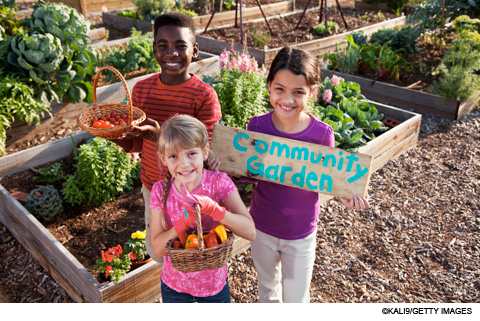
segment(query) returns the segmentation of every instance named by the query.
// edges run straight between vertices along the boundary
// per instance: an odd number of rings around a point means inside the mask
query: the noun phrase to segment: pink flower
[[[330,103],[332,98],[332,91],[329,89],[325,90],[325,91],[323,95],[323,97],[322,97],[325,102]]]
[[[335,75],[333,75],[331,79],[332,86],[333,85],[339,85],[340,83],[340,79]]]

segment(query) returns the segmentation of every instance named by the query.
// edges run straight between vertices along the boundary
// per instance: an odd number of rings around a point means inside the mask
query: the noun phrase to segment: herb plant
[[[65,201],[72,205],[78,204],[99,205],[113,200],[119,195],[133,189],[134,180],[138,178],[139,172],[140,164],[134,162],[129,154],[117,149],[115,144],[107,140],[96,137],[91,139],[88,143],[81,146],[77,157],[76,172],[74,175],[70,175],[64,185],[62,192]]]
[[[63,181],[67,178],[65,173],[62,168],[62,165],[59,163],[54,163],[49,167],[45,168],[41,168],[39,169],[40,175],[34,177],[34,180],[39,183],[53,184],[59,181]]]

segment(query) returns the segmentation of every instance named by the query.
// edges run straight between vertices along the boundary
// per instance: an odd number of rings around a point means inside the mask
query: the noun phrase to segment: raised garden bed
[[[162,265],[154,262],[148,264],[128,274],[120,279],[119,283],[110,282],[105,284],[100,284],[59,241],[4,188],[0,184],[0,201],[3,206],[0,210],[0,222],[7,227],[14,236],[45,268],[76,302],[152,302],[160,297],[159,277]],[[378,110],[386,116],[398,120],[400,124],[379,136],[360,149],[360,152],[370,154],[374,157],[372,170],[377,170],[390,160],[416,145],[420,128],[421,116],[411,112],[380,104],[374,103]],[[72,144],[69,137],[0,158],[0,177],[6,176],[56,160],[67,155],[72,152]],[[249,243],[242,239],[238,239],[234,246],[234,253],[238,253],[248,248]],[[92,137],[85,132],[74,136],[74,140],[78,143]],[[331,196],[321,196],[321,203],[331,200]]]
[[[243,21],[258,19],[263,18],[262,12],[267,16],[271,16],[293,11],[294,10],[292,1],[283,1],[277,3],[269,4],[261,6],[262,10],[257,6],[242,9],[242,17]],[[110,25],[125,30],[129,30],[133,27],[144,32],[153,32],[153,25],[151,22],[142,20],[137,20],[116,15],[119,10],[113,10],[108,12],[103,12],[103,24]],[[211,14],[205,15],[200,15],[193,18],[197,32],[203,32],[207,25],[209,24],[209,28],[217,28],[231,26],[235,25],[235,10],[228,11],[215,13],[212,20],[210,22]]]
[[[10,194],[4,187],[0,185],[0,199],[3,206],[0,212],[0,221],[45,268],[76,302],[152,302],[160,298],[160,280],[161,264],[152,262],[129,273],[117,282],[99,283],[86,267],[81,264],[79,259],[66,249],[65,240],[52,236],[59,235],[58,228],[53,227],[55,231],[51,231],[42,224],[19,203]],[[1,158],[0,167],[0,176],[6,176],[57,160],[72,153],[72,144],[70,138],[65,138]],[[245,250],[249,243],[238,237],[234,244],[234,255]],[[73,136],[77,144],[85,141],[92,136],[84,132]],[[101,253],[89,253],[89,255],[95,256]],[[57,225],[62,226],[61,222]]]
[[[48,117],[42,120],[40,125],[36,127],[33,125],[29,126],[21,122],[14,122],[11,129],[7,130],[7,136],[6,147],[22,139],[35,136],[37,134],[47,131],[52,128],[57,128],[69,125],[76,120],[81,113],[92,105],[86,102],[72,103],[59,103],[54,102],[52,105],[52,118]],[[97,88],[97,101],[99,104],[110,103],[120,103],[125,97],[125,93],[121,82]],[[218,69],[219,63],[219,57],[205,53],[201,53],[200,58],[205,58],[192,63],[189,68],[190,72],[195,74],[200,78],[205,74],[212,74]],[[139,80],[152,76],[149,74],[126,80],[130,91]]]
[[[277,28],[273,33],[280,45],[275,48],[266,47],[261,49],[247,46],[248,53],[257,60],[260,64],[264,64],[268,67],[282,47],[290,44],[309,52],[316,57],[320,57],[325,53],[336,51],[338,44],[343,48],[346,44],[346,37],[353,32],[363,31],[368,36],[381,29],[392,28],[399,26],[404,26],[406,22],[406,16],[401,17],[393,18],[382,22],[371,24],[367,26],[314,40],[304,41],[298,41],[301,37],[295,38],[290,41],[286,40],[286,35],[280,31],[282,27]],[[240,42],[235,40],[234,37],[238,38],[239,30],[231,31],[232,40],[225,37],[221,39],[216,39],[211,36],[203,35],[197,35],[197,41],[202,51],[220,54],[224,49],[229,50],[233,46],[236,51],[242,51],[243,47]],[[288,24],[288,26],[283,26],[285,32],[294,29],[295,24]],[[294,21],[298,21],[300,17],[301,13],[297,12],[297,16],[292,16]],[[270,24],[272,27],[276,20],[280,22],[280,19],[269,19]],[[261,28],[267,31],[264,21]],[[318,19],[318,10],[315,14],[315,19]],[[313,37],[311,32],[306,32],[308,35]],[[308,28],[314,28],[309,23]],[[226,29],[221,32],[227,34]],[[258,30],[262,22],[259,22]],[[245,25],[244,30],[249,29]],[[315,11],[309,11],[310,14]],[[302,33],[299,30],[298,35]]]
[[[332,77],[334,74],[345,79],[347,81],[352,81],[361,85],[362,94],[369,99],[386,104],[401,108],[412,109],[422,112],[435,113],[451,119],[458,120],[473,110],[480,100],[480,93],[477,95],[465,100],[456,100],[425,92],[420,91],[361,77],[329,70],[322,70],[322,77]]]

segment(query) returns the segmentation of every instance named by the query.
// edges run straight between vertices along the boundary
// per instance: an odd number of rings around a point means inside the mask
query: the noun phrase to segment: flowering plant
[[[131,234],[131,238],[126,242],[124,247],[125,249],[125,253],[127,253],[132,261],[143,261],[149,257],[145,246],[146,230],[142,231],[137,231]]]
[[[131,260],[128,254],[124,254],[121,245],[120,244],[101,253],[102,259],[97,259],[95,266],[101,274],[105,274],[105,277],[110,279],[111,281],[115,280],[118,283],[119,278],[124,275],[130,270],[131,264]]]
[[[237,52],[233,49],[229,51],[224,51],[220,56],[220,73],[214,77],[210,76],[205,76],[204,81],[208,83],[216,90],[222,109],[223,119],[223,123],[227,126],[246,129],[247,122],[255,115],[263,114],[267,112],[267,102],[266,98],[268,95],[265,76],[266,70],[264,66],[259,68],[258,64],[254,58],[250,57],[247,51]]]

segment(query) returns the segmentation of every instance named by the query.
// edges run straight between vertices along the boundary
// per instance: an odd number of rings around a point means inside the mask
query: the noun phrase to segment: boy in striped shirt
[[[197,57],[200,50],[195,38],[195,28],[193,20],[186,14],[170,12],[156,17],[154,24],[154,39],[153,48],[154,54],[161,68],[161,72],[138,82],[134,87],[132,93],[132,101],[134,106],[143,110],[146,114],[147,120],[119,139],[111,140],[129,153],[141,152],[141,169],[140,178],[143,184],[142,191],[145,202],[146,244],[149,255],[161,263],[162,259],[155,256],[151,248],[150,233],[150,192],[154,183],[166,177],[167,169],[158,159],[156,144],[160,126],[170,117],[176,114],[186,114],[197,118],[205,124],[210,140],[214,124],[221,120],[221,110],[217,95],[214,89],[194,75],[188,72],[188,68],[193,58]],[[208,165],[211,170],[218,165],[214,159]]]

